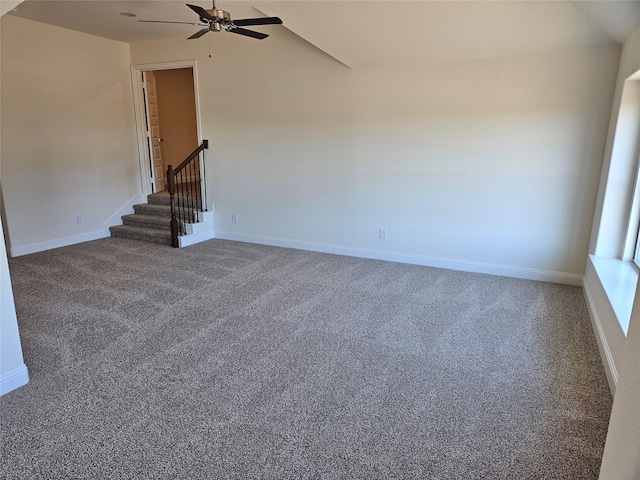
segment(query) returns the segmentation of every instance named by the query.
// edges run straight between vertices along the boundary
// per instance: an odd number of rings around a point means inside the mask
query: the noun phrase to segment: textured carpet
[[[216,240],[180,250],[136,241],[110,238],[9,260],[30,384],[0,398],[1,478],[246,478],[597,479],[612,401],[580,288],[569,286]]]

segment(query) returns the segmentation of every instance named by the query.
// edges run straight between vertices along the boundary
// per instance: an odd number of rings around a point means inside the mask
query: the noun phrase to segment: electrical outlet
[[[76,215],[75,218],[75,222],[76,224],[80,224],[82,223],[82,219],[80,215]]]
[[[232,214],[232,223],[233,223],[237,224],[238,222],[238,215],[236,214]]]
[[[382,239],[387,239],[387,229],[385,228],[380,228],[379,233],[379,238]]]

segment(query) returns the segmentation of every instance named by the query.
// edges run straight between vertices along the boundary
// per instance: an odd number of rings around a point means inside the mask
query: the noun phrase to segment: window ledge
[[[632,310],[638,277],[638,272],[630,261],[624,261],[616,259],[606,258],[589,255],[591,262],[607,296],[625,336],[627,332]]]

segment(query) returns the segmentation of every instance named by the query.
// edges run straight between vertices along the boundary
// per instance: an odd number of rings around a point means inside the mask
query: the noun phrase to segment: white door
[[[148,71],[144,73],[144,79],[146,87],[146,110],[148,122],[147,129],[147,139],[150,157],[152,176],[152,183],[154,192],[165,190],[165,180],[162,159],[162,140],[160,132],[160,123],[158,107],[156,81],[153,71]]]

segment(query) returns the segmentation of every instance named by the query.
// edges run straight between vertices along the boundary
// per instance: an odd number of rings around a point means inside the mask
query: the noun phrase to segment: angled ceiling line
[[[355,68],[344,60],[324,49],[309,39],[304,36],[304,34],[294,27],[290,25],[287,21],[283,21],[283,26],[289,31],[307,43],[339,63],[344,66],[350,69],[354,69]],[[262,4],[259,9],[254,3],[252,7],[261,13],[266,16],[277,16],[272,12],[268,12]]]

